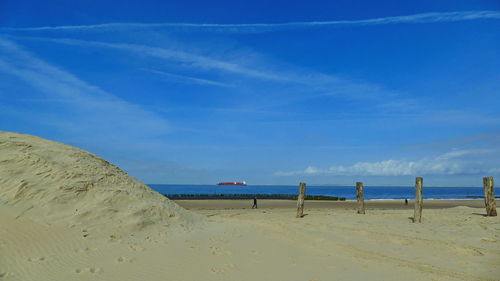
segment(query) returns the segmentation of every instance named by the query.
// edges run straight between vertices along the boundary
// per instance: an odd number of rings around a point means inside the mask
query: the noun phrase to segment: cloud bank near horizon
[[[428,175],[454,175],[477,174],[485,173],[492,174],[500,174],[500,168],[488,167],[486,163],[482,163],[481,159],[476,159],[481,155],[498,152],[491,149],[473,149],[471,150],[458,150],[445,153],[435,157],[429,157],[414,161],[398,160],[387,160],[376,162],[359,162],[349,166],[339,165],[330,167],[325,169],[321,169],[314,166],[309,166],[303,170],[287,172],[280,171],[273,174],[276,176],[316,176],[320,175],[343,176],[405,176]]]
[[[167,28],[176,31],[202,31],[232,33],[258,33],[307,28],[346,26],[384,25],[393,24],[415,24],[428,23],[451,22],[466,21],[482,19],[500,19],[500,11],[456,11],[452,12],[436,12],[422,13],[410,15],[384,17],[356,20],[315,21],[275,23],[254,23],[232,24],[208,23],[182,23],[184,22],[163,23],[115,22],[111,23],[79,25],[42,26],[36,27],[0,27],[0,31],[79,31],[133,29],[156,28]]]

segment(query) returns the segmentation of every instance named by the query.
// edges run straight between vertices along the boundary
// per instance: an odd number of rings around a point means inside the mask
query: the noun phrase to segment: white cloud
[[[210,31],[230,33],[255,33],[304,28],[321,27],[347,26],[360,25],[381,25],[407,23],[415,24],[420,23],[450,22],[465,21],[481,19],[500,19],[500,11],[459,11],[457,12],[434,12],[409,15],[376,18],[357,20],[316,21],[304,22],[268,23],[244,24],[221,24],[199,23],[113,23],[86,25],[58,26],[51,26],[16,28],[2,27],[0,30],[7,31],[83,31],[102,30],[137,29],[166,28],[181,31],[185,30],[190,31],[196,30],[203,31]]]
[[[323,169],[318,168],[314,166],[309,166],[305,169],[301,171],[281,172],[276,172],[275,176],[318,175],[351,176],[357,175],[362,176],[399,176],[432,175],[449,175],[472,174],[484,173],[497,174],[500,172],[500,168],[489,167],[477,157],[497,151],[484,149],[476,149],[474,150],[461,150],[453,151],[434,157],[424,158],[416,161],[396,160],[387,160],[376,162],[359,162],[349,166],[338,165]]]

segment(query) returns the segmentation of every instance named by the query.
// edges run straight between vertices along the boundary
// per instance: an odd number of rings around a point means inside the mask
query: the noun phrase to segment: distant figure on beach
[[[405,205],[408,205],[408,200],[409,199],[405,198]]]
[[[254,196],[252,209],[255,209],[253,208],[257,209],[257,198],[255,197]]]

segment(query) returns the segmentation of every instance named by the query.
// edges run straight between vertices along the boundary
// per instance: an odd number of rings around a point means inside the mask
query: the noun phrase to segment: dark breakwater
[[[247,200],[255,198],[260,199],[288,200],[297,200],[297,195],[285,194],[167,194],[163,194],[172,200],[215,200],[213,199],[222,200]],[[344,201],[347,199],[345,197],[341,197],[318,195],[306,195],[304,200],[316,200],[339,201]]]

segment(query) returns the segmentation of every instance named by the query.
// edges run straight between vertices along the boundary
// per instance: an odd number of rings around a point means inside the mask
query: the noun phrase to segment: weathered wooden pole
[[[360,214],[365,214],[364,201],[363,187],[363,183],[361,182],[356,182],[356,188],[357,206],[357,213]]]
[[[484,197],[484,201],[486,209],[487,213],[488,211],[488,203],[487,205],[488,198],[487,191],[488,181],[488,177],[483,177],[483,187]]]
[[[423,179],[422,177],[418,177],[416,178],[415,191],[415,197],[414,214],[414,218],[413,222],[421,222],[422,214],[422,209],[423,199],[422,195]]]
[[[497,216],[495,200],[494,189],[494,182],[493,177],[483,177],[484,196],[486,211],[486,215],[489,216]]]
[[[300,183],[299,188],[299,192],[297,202],[297,209],[296,218],[300,218],[303,217],[304,201],[306,188],[306,184],[304,183]]]

